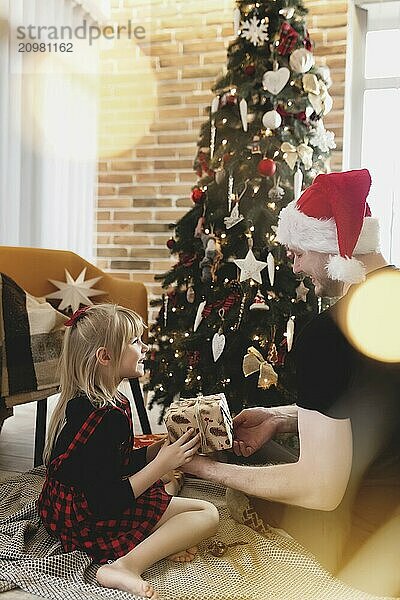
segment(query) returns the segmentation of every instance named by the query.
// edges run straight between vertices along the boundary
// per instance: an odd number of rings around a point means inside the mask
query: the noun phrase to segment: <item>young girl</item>
[[[142,341],[143,324],[139,316],[131,310],[110,304],[99,304],[77,311],[67,323],[61,358],[60,397],[50,422],[48,437],[44,454],[47,476],[37,504],[46,529],[61,540],[64,550],[68,552],[78,549],[85,551],[102,565],[97,572],[97,581],[103,586],[119,589],[155,600],[159,597],[151,585],[141,578],[141,574],[157,561],[165,557],[180,561],[193,560],[198,542],[214,534],[218,525],[218,512],[213,504],[200,500],[172,497],[166,493],[160,479],[165,473],[190,461],[199,447],[199,438],[189,431],[172,444],[158,442],[147,448],[133,450],[132,420],[129,402],[116,388],[122,379],[141,376],[144,371],[143,361],[148,348]]]

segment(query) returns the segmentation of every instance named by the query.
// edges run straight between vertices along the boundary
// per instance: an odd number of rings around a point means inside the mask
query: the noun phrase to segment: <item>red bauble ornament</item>
[[[169,239],[166,243],[166,244],[168,248],[168,249],[173,250],[175,246],[175,240],[173,238]]]
[[[257,170],[260,175],[270,177],[274,175],[276,171],[276,164],[274,160],[268,158],[264,158],[258,163]]]
[[[254,75],[256,70],[256,69],[255,65],[250,64],[252,65],[247,65],[244,69],[244,71],[245,75],[250,77]]]
[[[204,196],[204,191],[199,188],[194,188],[192,191],[191,197],[193,202],[196,203],[197,203],[201,202]]]

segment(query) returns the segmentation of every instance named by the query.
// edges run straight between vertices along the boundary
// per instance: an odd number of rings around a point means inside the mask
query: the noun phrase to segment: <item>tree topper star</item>
[[[253,279],[257,282],[261,284],[262,283],[261,272],[267,265],[267,263],[262,261],[258,261],[255,257],[251,249],[249,249],[248,253],[244,259],[234,259],[233,261],[238,267],[241,270],[240,275],[240,283],[249,279]]]
[[[73,313],[78,309],[80,305],[89,306],[93,304],[89,297],[106,294],[106,292],[99,290],[89,289],[102,278],[100,277],[93,278],[85,281],[86,267],[85,267],[78,276],[75,281],[66,268],[65,270],[66,282],[62,282],[57,280],[48,280],[59,289],[57,291],[47,295],[47,298],[54,299],[62,299],[57,309],[62,310],[71,307]]]

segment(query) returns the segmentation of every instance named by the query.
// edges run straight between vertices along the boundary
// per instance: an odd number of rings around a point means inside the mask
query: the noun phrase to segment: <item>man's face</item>
[[[322,297],[340,297],[343,293],[343,283],[338,281],[334,281],[327,276],[326,266],[329,258],[329,254],[313,251],[306,252],[296,249],[289,249],[293,257],[293,271],[296,275],[302,273],[310,277],[315,288],[316,295]]]

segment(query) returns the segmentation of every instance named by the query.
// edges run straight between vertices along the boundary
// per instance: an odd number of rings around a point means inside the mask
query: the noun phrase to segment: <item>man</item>
[[[197,456],[187,467],[185,471],[276,503],[254,499],[252,503],[270,524],[281,526],[314,552],[323,564],[333,572],[338,572],[346,562],[350,564],[357,552],[374,533],[384,526],[384,516],[397,510],[400,501],[399,484],[400,385],[399,363],[386,364],[368,357],[347,340],[345,326],[350,304],[360,282],[394,270],[379,252],[379,229],[366,201],[371,183],[369,172],[364,170],[319,175],[301,197],[281,211],[276,238],[288,247],[294,257],[293,271],[310,276],[318,296],[342,297],[332,308],[320,314],[302,331],[295,344],[298,390],[298,405],[273,408],[253,408],[242,411],[234,420],[235,433],[234,450],[236,455],[249,456],[266,444],[276,433],[298,431],[300,440],[300,457],[293,462],[260,467],[247,467],[221,463]],[[347,573],[349,582],[362,587],[358,580]]]

